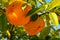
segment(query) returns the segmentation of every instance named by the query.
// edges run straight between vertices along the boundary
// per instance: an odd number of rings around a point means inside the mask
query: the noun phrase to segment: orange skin
[[[25,4],[21,1],[16,1],[14,2],[9,5],[8,6],[6,10],[6,14],[7,18],[10,23],[18,26],[27,24],[30,20],[30,16],[25,17],[25,15],[33,8],[31,6],[27,5],[27,6],[24,10],[23,12],[22,7],[23,4]]]
[[[39,17],[36,21],[30,22],[28,24],[24,25],[24,27],[27,33],[32,36],[37,34],[39,32],[44,28],[44,24],[45,24],[42,18]]]

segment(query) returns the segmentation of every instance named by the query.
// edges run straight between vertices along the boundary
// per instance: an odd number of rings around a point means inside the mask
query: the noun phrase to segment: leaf
[[[6,31],[6,32],[9,38],[10,37],[11,37],[9,30]]]
[[[45,11],[45,5],[41,5],[34,13],[42,12]]]
[[[46,10],[50,10],[54,8],[55,7],[60,6],[60,0],[52,0],[52,1],[49,5],[48,9]]]
[[[34,36],[29,40],[38,40],[40,39],[36,36]]]
[[[43,0],[38,0],[39,2],[43,4],[44,3]]]
[[[39,12],[43,12],[45,9],[45,5],[42,5],[42,6],[35,8],[37,7],[32,7],[32,10],[29,11],[26,16],[32,15],[38,13]]]
[[[59,38],[60,33],[59,35],[60,29],[59,29],[55,31],[55,33]]]
[[[30,0],[30,2],[34,7],[36,5],[35,1]]]
[[[7,22],[5,14],[4,14],[0,16],[0,23],[2,32],[5,32],[6,31],[8,27],[7,26]]]
[[[50,11],[49,16],[51,20],[55,25],[56,26],[58,26],[59,25],[58,18],[56,14],[57,13],[51,12]]]
[[[60,38],[53,38],[55,39],[51,39],[54,40],[60,40]]]
[[[50,30],[50,25],[49,27],[45,27],[40,34],[40,38],[42,39],[46,39],[44,38],[49,34]]]
[[[9,1],[7,0],[1,0],[5,3]]]
[[[33,7],[32,10],[29,11],[26,16],[32,15],[35,11],[39,9],[40,8],[37,8]]]
[[[36,15],[35,13],[33,16],[32,14],[30,21],[35,21],[38,17],[37,13]]]
[[[28,3],[22,0],[9,0],[9,4],[10,4],[16,1],[21,1],[19,2]]]
[[[0,0],[0,3],[2,3],[2,0]]]

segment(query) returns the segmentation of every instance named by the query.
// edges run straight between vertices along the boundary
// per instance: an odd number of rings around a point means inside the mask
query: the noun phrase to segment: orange
[[[32,36],[37,34],[39,32],[44,28],[44,23],[43,19],[39,17],[37,20],[32,22],[32,21],[25,25],[24,26],[25,30],[28,34]]]
[[[7,18],[10,23],[18,26],[27,24],[30,20],[30,16],[25,17],[25,15],[33,8],[29,5],[27,5],[27,6],[24,10],[23,12],[22,7],[22,5],[25,3],[21,1],[16,1],[14,2],[9,5],[8,6],[6,10],[6,14]]]

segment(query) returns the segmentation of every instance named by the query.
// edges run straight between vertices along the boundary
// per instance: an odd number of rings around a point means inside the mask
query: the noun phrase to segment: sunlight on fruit
[[[17,18],[16,12],[15,14],[13,11],[12,15]]]

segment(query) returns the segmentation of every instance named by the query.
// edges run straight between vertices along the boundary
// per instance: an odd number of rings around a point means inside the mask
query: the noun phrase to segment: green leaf
[[[34,13],[35,14],[36,13],[45,11],[45,5],[41,5]]]
[[[7,2],[9,1],[7,0],[2,0],[2,2],[6,3]]]
[[[40,8],[37,8],[33,7],[33,9],[29,11],[27,15],[25,16],[28,16],[34,14],[35,11],[39,9]]]
[[[47,35],[45,39],[46,40],[48,40],[52,37],[49,35]]]
[[[32,36],[30,40],[38,40],[40,39],[36,36],[33,36],[33,38]]]
[[[60,6],[60,0],[52,0],[52,1],[49,5],[48,9],[46,10],[50,10],[54,8],[55,7]]]
[[[6,31],[8,27],[7,26],[7,22],[6,15],[4,14],[0,16],[0,23],[2,32],[5,32]]]
[[[45,27],[40,34],[40,39],[45,39],[46,37],[50,32],[50,25],[49,27]]]
[[[55,39],[51,39],[54,40],[60,40],[60,38],[53,38]]]
[[[32,7],[33,9],[28,12],[26,16],[32,15],[38,13],[39,12],[43,12],[45,9],[45,5],[42,5],[42,6],[35,8],[37,7]]]
[[[29,2],[34,6],[36,5],[35,1],[30,0],[32,1]]]
[[[51,20],[55,25],[56,26],[58,27],[59,24],[57,15],[55,14],[57,13],[51,12],[50,11],[49,16]]]
[[[59,38],[60,33],[59,35],[60,29],[59,29],[55,31],[55,33]]]
[[[44,4],[43,0],[37,0],[42,4]]]
[[[35,21],[38,17],[37,13],[36,15],[35,13],[33,16],[32,14],[30,21]]]

